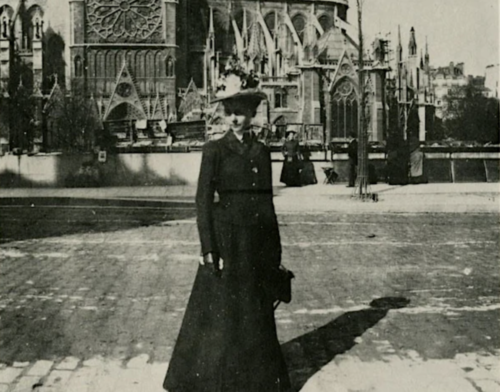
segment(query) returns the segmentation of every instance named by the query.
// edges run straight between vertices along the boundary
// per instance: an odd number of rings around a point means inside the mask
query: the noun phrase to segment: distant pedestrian
[[[348,178],[348,187],[354,187],[357,175],[358,157],[358,144],[355,133],[351,133],[349,143],[347,149],[349,167]]]
[[[168,392],[290,392],[290,381],[277,336],[272,297],[268,278],[271,268],[279,268],[281,261],[280,235],[273,200],[270,151],[265,145],[257,141],[250,129],[251,120],[265,95],[252,88],[257,84],[254,79],[248,80],[240,73],[226,75],[225,96],[218,99],[223,105],[229,130],[221,139],[207,142],[204,146],[196,198],[198,228],[202,254],[198,270],[163,386]],[[219,195],[220,202],[214,203],[215,193]]]
[[[282,151],[284,158],[284,162],[281,173],[280,181],[288,186],[301,186],[301,180],[300,176],[301,166],[301,159],[300,146],[296,136],[296,132],[292,127],[286,130],[286,137],[282,147]]]
[[[310,160],[311,154],[310,150],[306,145],[301,149],[302,161],[300,176],[301,185],[310,185],[317,184],[317,179],[313,162]]]
[[[424,154],[421,150],[420,145],[418,138],[412,138],[410,141],[409,172],[409,184],[419,184],[427,182],[424,175]]]
[[[390,138],[387,143],[386,150],[387,155],[386,176],[387,183],[391,185],[404,185],[408,184],[408,164],[409,158],[407,143],[403,139]]]

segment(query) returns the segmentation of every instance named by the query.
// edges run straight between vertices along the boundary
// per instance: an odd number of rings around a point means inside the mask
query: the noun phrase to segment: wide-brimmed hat
[[[267,99],[267,95],[258,88],[259,80],[258,76],[252,71],[250,73],[246,73],[241,67],[229,66],[219,80],[215,97],[210,103],[213,103],[236,99],[243,99],[248,98],[259,103],[263,100]]]

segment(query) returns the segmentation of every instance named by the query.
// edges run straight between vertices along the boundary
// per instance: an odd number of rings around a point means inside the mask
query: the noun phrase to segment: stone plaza
[[[318,185],[301,188],[275,188],[275,199],[283,245],[283,263],[296,273],[293,302],[278,307],[276,314],[278,333],[295,390],[307,392],[401,391],[416,392],[491,392],[500,390],[499,278],[498,259],[499,237],[498,216],[500,194],[498,184],[476,184],[431,184],[402,187],[375,185],[371,189],[379,195],[379,203],[361,201],[351,198],[352,190],[341,186]],[[101,392],[162,391],[161,386],[197,268],[199,248],[193,201],[194,187],[153,187],[147,188],[63,189],[5,189],[0,192],[0,271],[0,392],[42,391]]]

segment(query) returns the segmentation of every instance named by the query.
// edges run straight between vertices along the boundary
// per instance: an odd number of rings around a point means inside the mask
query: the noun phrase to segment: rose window
[[[344,75],[349,74],[351,71],[351,66],[348,64],[345,63],[341,65],[340,69],[340,73]]]
[[[349,80],[345,80],[341,82],[341,83],[337,88],[337,92],[338,92],[343,96],[349,96],[353,90],[353,86],[351,82]]]
[[[144,40],[151,36],[156,30],[160,24],[161,20],[161,2],[157,0],[88,0],[87,7],[88,22],[91,28],[101,37],[109,41],[128,40]]]

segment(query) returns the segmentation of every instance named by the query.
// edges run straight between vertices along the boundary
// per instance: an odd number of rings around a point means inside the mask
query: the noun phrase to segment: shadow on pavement
[[[96,199],[63,197],[31,198],[0,198],[0,243],[5,243],[13,241],[85,233],[108,232],[154,225],[167,221],[195,218],[195,203],[189,202],[117,199]]]
[[[292,391],[298,392],[313,375],[337,356],[349,350],[356,344],[354,340],[385,317],[390,309],[399,309],[407,306],[410,302],[407,298],[395,297],[386,297],[373,300],[370,304],[370,308],[346,313],[317,329],[283,344],[282,349],[289,372],[292,384]]]

